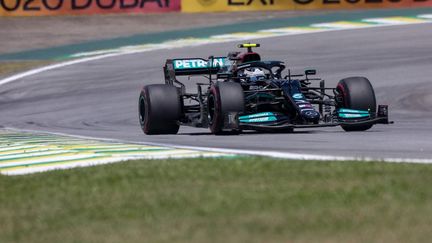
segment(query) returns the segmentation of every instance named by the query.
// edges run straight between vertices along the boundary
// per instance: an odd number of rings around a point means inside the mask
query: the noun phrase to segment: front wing
[[[286,131],[291,130],[297,128],[315,128],[324,127],[347,126],[363,126],[379,124],[393,124],[393,122],[389,121],[388,112],[388,106],[380,105],[376,114],[372,114],[367,118],[355,119],[357,118],[340,118],[335,121],[327,122],[321,122],[317,124],[294,124],[287,120],[283,120],[280,122],[275,122],[269,123],[266,121],[254,123],[248,122],[240,117],[237,113],[230,113],[226,114],[225,121],[225,129],[244,130],[271,131],[277,132],[278,131]]]

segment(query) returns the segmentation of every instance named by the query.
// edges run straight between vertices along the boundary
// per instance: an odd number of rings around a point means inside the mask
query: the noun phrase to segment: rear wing
[[[201,75],[210,74],[215,74],[219,72],[221,68],[227,65],[228,61],[227,57],[212,57],[207,60],[202,58],[188,58],[168,59],[164,67],[165,81],[171,83],[176,81],[176,76]]]

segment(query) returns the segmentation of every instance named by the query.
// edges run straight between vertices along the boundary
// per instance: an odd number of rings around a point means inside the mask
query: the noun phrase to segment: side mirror
[[[232,73],[218,73],[217,76],[218,79],[231,79],[229,78],[233,77]]]
[[[238,60],[241,58],[238,58],[238,55],[241,53],[239,52],[229,52],[227,57],[229,58],[227,59],[234,60]]]
[[[305,70],[305,75],[307,76],[312,75],[316,75],[316,70],[314,69],[308,69],[310,70]]]

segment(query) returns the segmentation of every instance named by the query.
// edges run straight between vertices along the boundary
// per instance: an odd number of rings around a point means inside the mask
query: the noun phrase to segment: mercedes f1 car
[[[384,105],[377,106],[374,90],[369,80],[364,77],[350,77],[340,80],[336,88],[326,88],[324,79],[316,78],[316,70],[307,70],[300,74],[292,74],[281,61],[262,61],[260,55],[252,50],[260,44],[240,44],[239,48],[247,48],[246,53],[232,52],[225,57],[216,57],[212,56],[207,59],[197,58],[180,58],[167,60],[164,68],[165,84],[153,84],[144,86],[139,97],[139,118],[142,129],[145,134],[177,134],[180,125],[204,128],[209,128],[213,134],[237,134],[244,130],[252,130],[270,132],[274,131],[285,132],[298,128],[306,128],[340,126],[346,131],[366,131],[376,124],[390,124],[388,117],[388,106]],[[201,78],[201,82],[196,83],[196,92],[188,92],[185,83],[177,79],[182,76],[197,76]]]

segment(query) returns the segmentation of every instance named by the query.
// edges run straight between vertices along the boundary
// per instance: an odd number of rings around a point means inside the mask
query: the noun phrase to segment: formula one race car
[[[245,130],[289,132],[296,128],[306,128],[340,126],[346,131],[366,131],[376,124],[389,124],[388,115],[388,105],[379,105],[377,110],[375,94],[372,86],[368,79],[361,77],[351,77],[343,79],[339,82],[336,88],[326,88],[324,80],[315,77],[316,70],[307,70],[301,74],[291,74],[290,70],[283,74],[286,68],[284,63],[280,61],[262,61],[260,55],[252,50],[260,44],[240,44],[239,48],[247,48],[246,53],[234,52],[229,53],[227,57],[191,58],[168,59],[164,68],[165,84],[154,84],[144,86],[139,97],[139,116],[141,127],[145,134],[177,134],[180,125],[205,128],[210,128],[211,133],[218,134],[228,133],[235,134]],[[179,76],[199,77],[207,82],[196,82],[197,93],[187,93],[185,84],[177,80]]]

